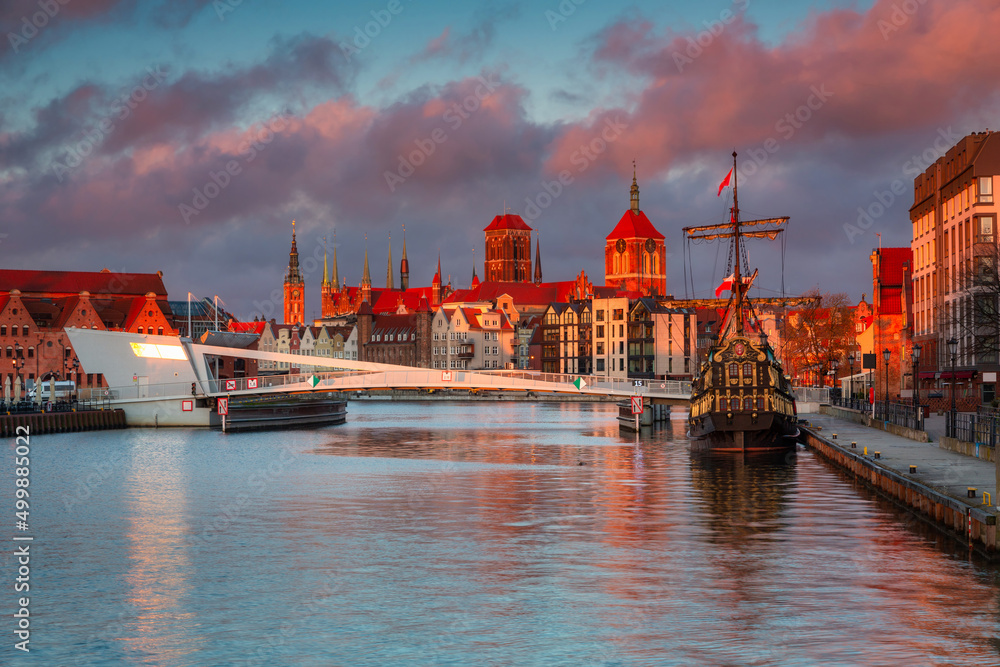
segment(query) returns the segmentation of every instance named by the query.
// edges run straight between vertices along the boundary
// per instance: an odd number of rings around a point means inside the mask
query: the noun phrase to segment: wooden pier
[[[43,412],[13,413],[0,415],[0,436],[11,437],[24,434],[17,431],[18,427],[26,427],[31,435],[74,432],[125,428],[127,425],[124,411],[120,409],[110,409],[108,410],[90,410],[71,412]]]

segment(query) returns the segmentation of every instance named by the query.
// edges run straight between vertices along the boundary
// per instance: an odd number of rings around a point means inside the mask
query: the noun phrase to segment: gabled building
[[[592,344],[593,338],[591,305],[589,301],[584,302],[552,303],[544,313],[541,325],[542,354],[541,365],[543,372],[582,375],[589,375],[593,373]]]

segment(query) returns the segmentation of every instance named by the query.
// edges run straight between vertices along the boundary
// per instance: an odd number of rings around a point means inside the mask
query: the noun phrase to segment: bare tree
[[[831,367],[831,361],[844,359],[853,347],[855,333],[849,297],[843,293],[822,293],[814,289],[802,296],[817,298],[812,303],[788,314],[784,335],[783,362],[786,373],[793,376],[808,377],[814,373],[820,385]]]

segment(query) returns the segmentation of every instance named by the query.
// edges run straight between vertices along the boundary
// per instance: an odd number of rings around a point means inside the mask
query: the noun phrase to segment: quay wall
[[[968,442],[948,437],[941,437],[938,448],[959,453],[968,456],[992,462],[996,460],[995,449],[986,445]]]
[[[127,426],[125,412],[119,408],[112,410],[92,410],[73,412],[61,412],[9,414],[0,415],[0,436],[7,438],[24,434],[18,431],[18,427],[26,427],[31,435],[125,428]]]
[[[872,419],[871,415],[865,412],[828,405],[821,405],[819,413],[884,431],[895,435],[919,442],[926,443],[930,441],[927,432]]]
[[[996,514],[944,494],[914,480],[900,472],[877,463],[818,435],[808,428],[802,426],[802,442],[820,455],[846,471],[851,473],[875,491],[891,498],[903,505],[910,511],[979,551],[992,560],[1000,559],[997,542]]]

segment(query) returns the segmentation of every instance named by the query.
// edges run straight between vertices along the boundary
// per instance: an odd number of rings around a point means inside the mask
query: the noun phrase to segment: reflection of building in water
[[[122,641],[130,653],[145,656],[156,656],[158,664],[188,664],[191,659],[189,655],[197,645],[185,631],[198,632],[195,614],[184,610],[188,605],[185,601],[190,593],[193,568],[184,545],[190,532],[186,521],[187,505],[185,475],[178,467],[173,455],[162,450],[154,450],[131,460],[125,469],[129,523],[125,536],[129,568],[123,575],[127,586],[127,602],[132,611],[124,625]]]

